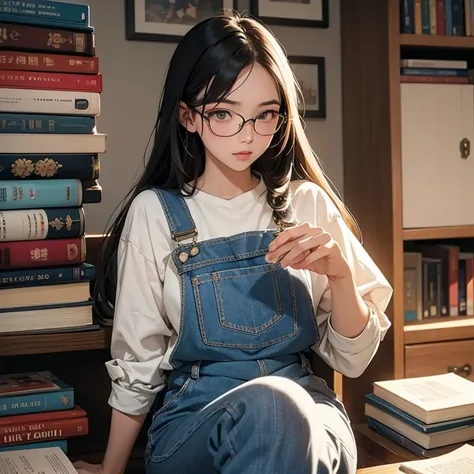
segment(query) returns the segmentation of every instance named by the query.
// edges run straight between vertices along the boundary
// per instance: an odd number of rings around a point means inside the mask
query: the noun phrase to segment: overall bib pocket
[[[300,291],[307,291],[303,283],[289,272],[278,265],[266,264],[256,266],[209,272],[195,275],[191,280],[198,317],[198,323],[202,339],[205,345],[233,348],[256,349],[267,347],[296,335],[298,311],[297,298]]]

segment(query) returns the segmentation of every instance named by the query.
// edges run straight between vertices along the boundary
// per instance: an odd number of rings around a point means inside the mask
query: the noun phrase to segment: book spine
[[[460,257],[458,264],[458,315],[463,316],[467,315],[467,292],[466,269],[466,259]]]
[[[400,0],[400,29],[401,33],[408,34],[414,34],[415,30],[414,29],[414,0]]]
[[[28,268],[19,270],[0,271],[0,289],[22,287],[49,285],[60,283],[69,283],[81,281],[92,281],[95,277],[95,267],[91,265],[78,265],[74,266],[32,269]]]
[[[27,155],[15,154],[10,155],[4,154],[0,154],[0,180],[22,180],[59,179],[67,179],[76,178],[82,180],[95,180],[99,178],[100,172],[100,161],[98,154],[69,154],[65,155],[47,154],[25,154]]]
[[[62,55],[54,55],[21,51],[0,51],[0,70],[36,71],[41,72],[71,73],[80,74],[99,74],[99,60],[97,56],[92,57],[61,54]]]
[[[401,67],[400,71],[402,75],[411,75],[434,76],[439,76],[462,77],[468,77],[468,69],[438,68],[425,68],[405,67]]]
[[[22,22],[26,19],[39,20],[48,20],[56,25],[60,22],[69,23],[75,25],[89,26],[90,16],[90,9],[88,5],[73,4],[55,1],[28,0],[28,2],[15,0],[3,0],[0,4],[0,14],[2,14],[2,19],[12,18],[12,21]]]
[[[57,54],[65,53],[82,55],[87,56],[94,56],[94,32],[90,31],[74,31],[63,28],[48,27],[23,24],[12,24],[2,21],[0,23],[0,49],[45,52]]]
[[[78,91],[102,93],[102,76],[100,73],[95,75],[69,74],[46,72],[20,71],[6,70],[0,72],[0,87],[9,88],[20,88],[46,90],[57,90]]]
[[[0,242],[0,270],[30,269],[35,268],[58,266],[68,266],[85,263],[86,245],[84,236],[68,239],[57,239],[37,241]]]
[[[76,179],[38,180],[22,181],[18,180],[6,181],[0,181],[0,210],[10,210],[49,207],[77,207],[81,205],[83,200],[82,184],[80,180]]]
[[[423,83],[446,84],[469,84],[469,77],[461,76],[443,76],[441,75],[437,76],[407,75],[400,75],[400,83]]]
[[[27,133],[56,134],[90,134],[94,132],[96,125],[96,118],[93,116],[87,116],[71,115],[73,116],[61,115],[27,114],[0,113],[0,133]]]
[[[12,396],[0,396],[0,416],[17,415],[31,413],[37,413],[49,411],[56,411],[72,409],[74,406],[74,393],[73,389],[65,389],[52,392],[36,393],[26,395]]]
[[[0,211],[0,241],[42,240],[49,239],[57,239],[79,237],[84,234],[85,224],[85,216],[83,208],[71,208],[33,209]]]
[[[0,108],[3,112],[26,113],[77,115],[97,116],[100,112],[100,93],[77,91],[55,91],[31,89],[18,89],[6,88],[1,90],[0,99]]]
[[[48,27],[55,28],[70,29],[76,31],[93,32],[94,28],[91,26],[78,23],[63,21],[51,21],[50,19],[42,18],[37,18],[23,17],[11,15],[2,16],[2,21],[7,23],[18,24],[25,24],[33,26]]]
[[[465,27],[463,7],[463,0],[451,0],[452,10],[451,12],[452,16],[452,36],[465,36]]]
[[[25,423],[0,427],[0,445],[12,445],[23,444],[41,441],[48,441],[80,436],[88,434],[88,421],[87,417],[73,419],[67,419],[52,421],[47,421],[39,423]]]
[[[0,452],[9,451],[29,449],[39,449],[44,448],[59,447],[67,455],[67,440],[57,440],[31,443],[7,446],[0,446]]]

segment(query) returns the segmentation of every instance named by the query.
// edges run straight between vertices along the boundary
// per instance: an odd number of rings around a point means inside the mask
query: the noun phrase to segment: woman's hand
[[[279,260],[283,268],[288,266],[294,269],[306,269],[319,274],[323,274],[327,276],[329,280],[334,280],[352,275],[350,267],[342,252],[338,243],[322,228],[305,223],[297,226],[286,229],[277,236],[269,246],[269,251],[266,257],[266,261],[270,263],[277,263]]]
[[[74,463],[74,466],[76,470],[77,470],[79,474],[104,474],[103,467],[102,469],[102,464],[91,464],[81,461],[77,461],[79,462]]]

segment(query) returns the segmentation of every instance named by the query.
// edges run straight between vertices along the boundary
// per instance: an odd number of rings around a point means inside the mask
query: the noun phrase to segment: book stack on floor
[[[453,373],[447,373],[438,375],[376,382],[373,383],[373,392],[365,396],[365,413],[368,418],[368,426],[377,433],[406,448],[420,457],[429,458],[454,450],[464,443],[474,441],[474,382]]]
[[[74,389],[49,371],[0,375],[0,452],[24,449],[32,449],[50,447],[57,447],[67,453],[68,439],[89,434],[89,426],[86,412],[75,403]]]
[[[61,331],[94,328],[90,284],[95,274],[94,267],[86,263],[85,219],[84,204],[100,203],[102,191],[99,182],[99,154],[106,152],[106,135],[97,132],[96,119],[100,112],[100,95],[103,87],[94,45],[94,28],[90,25],[89,6],[45,0],[30,0],[26,2],[3,0],[0,4],[0,317],[0,333],[17,333],[27,331]]]

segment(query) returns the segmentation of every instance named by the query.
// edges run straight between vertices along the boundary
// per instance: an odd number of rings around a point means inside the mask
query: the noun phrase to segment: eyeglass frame
[[[263,112],[276,112],[278,117],[282,118],[282,121],[279,127],[275,129],[275,131],[270,134],[263,134],[259,133],[256,129],[256,123],[258,116],[253,118],[245,119],[245,117],[238,113],[234,111],[226,109],[218,109],[222,111],[230,112],[240,117],[242,121],[238,130],[234,133],[230,135],[219,135],[215,133],[211,126],[209,117],[204,113],[193,107],[192,109],[197,113],[205,120],[208,125],[211,132],[215,135],[219,137],[226,138],[234,136],[241,132],[242,130],[248,122],[253,122],[253,129],[258,135],[263,136],[271,136],[275,134],[287,120],[287,115],[280,112],[269,110]],[[263,113],[262,111],[259,115]]]

